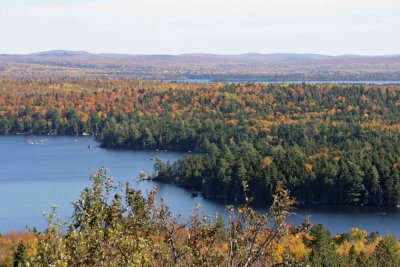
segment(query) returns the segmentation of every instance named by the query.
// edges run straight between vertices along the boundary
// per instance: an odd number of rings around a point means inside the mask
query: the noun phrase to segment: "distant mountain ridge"
[[[0,62],[5,58],[11,61],[18,61],[29,62],[41,58],[49,58],[53,60],[60,59],[69,58],[77,60],[82,59],[102,60],[107,59],[122,59],[126,60],[145,59],[156,59],[163,60],[167,59],[180,61],[181,59],[192,60],[211,60],[234,61],[259,62],[269,63],[276,62],[293,62],[326,60],[345,59],[373,59],[382,58],[386,59],[391,58],[398,58],[400,55],[369,56],[353,55],[343,55],[335,56],[319,54],[278,53],[265,54],[259,53],[248,53],[233,55],[212,54],[206,53],[189,53],[176,55],[160,54],[126,54],[100,53],[96,54],[85,51],[55,50],[46,51],[28,54],[0,54]]]
[[[53,50],[29,54],[0,54],[0,77],[7,78],[20,78],[83,77],[100,78],[162,80],[208,79],[214,81],[250,81],[305,80],[400,80],[400,55],[374,56],[348,55],[335,56],[316,54],[277,53],[268,54],[254,53],[248,53],[236,55],[225,55],[201,53],[192,53],[176,55],[138,55],[103,53],[95,54],[83,51]]]
[[[253,60],[257,61],[264,60],[282,61],[317,60],[355,58],[381,58],[400,57],[400,54],[392,55],[382,55],[378,56],[372,55],[365,56],[361,55],[340,55],[336,56],[320,54],[283,53],[268,53],[270,54],[256,53],[229,54],[195,53],[187,53],[175,55],[165,54],[129,54],[107,53],[92,53],[85,51],[61,50],[50,50],[41,52],[26,54],[0,54],[0,56],[12,57],[29,58],[40,56],[57,57],[62,57],[66,56],[75,57],[87,57],[100,58],[105,57],[109,58],[113,57],[118,58],[122,57],[127,58],[143,57],[150,58],[166,57],[171,58],[209,58]]]

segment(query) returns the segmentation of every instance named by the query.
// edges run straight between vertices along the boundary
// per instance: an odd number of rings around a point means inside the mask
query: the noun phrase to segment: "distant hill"
[[[54,77],[77,78],[84,77],[110,79],[180,80],[191,79],[205,79],[213,81],[314,81],[327,80],[333,81],[372,80],[400,80],[400,55],[376,56],[365,56],[353,55],[333,56],[314,54],[299,54],[283,53],[267,54],[249,53],[238,55],[223,55],[198,53],[177,55],[138,55],[116,54],[94,54],[83,51],[55,50],[23,55],[0,54],[0,77],[7,78],[50,78]]]

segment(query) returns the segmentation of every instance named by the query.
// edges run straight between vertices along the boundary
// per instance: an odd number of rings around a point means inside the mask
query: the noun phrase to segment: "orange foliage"
[[[309,173],[312,172],[313,168],[313,165],[309,163],[305,163],[304,166],[305,171]]]
[[[9,261],[11,260],[16,249],[19,243],[23,243],[28,246],[32,245],[36,238],[36,237],[33,233],[25,232],[11,232],[3,236],[0,236],[0,263]]]

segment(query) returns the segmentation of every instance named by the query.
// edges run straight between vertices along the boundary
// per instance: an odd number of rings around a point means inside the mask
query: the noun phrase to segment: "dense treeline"
[[[300,84],[276,85],[250,84],[197,84],[149,82],[83,80],[35,80],[27,81],[1,80],[0,85],[0,134],[28,133],[33,134],[95,134],[103,147],[135,149],[163,149],[201,152],[201,154],[186,158],[173,164],[157,162],[154,179],[171,183],[201,192],[205,197],[243,200],[242,180],[248,181],[251,197],[261,200],[271,201],[273,188],[281,180],[301,203],[373,205],[398,206],[400,202],[400,86],[344,85],[326,84],[322,85]]]
[[[0,237],[0,266],[183,266],[339,266],[353,267],[360,266],[382,266],[395,267],[400,265],[400,242],[393,236],[382,236],[375,232],[369,234],[365,231],[354,228],[348,233],[333,235],[322,225],[313,225],[309,219],[297,227],[287,224],[286,219],[290,212],[293,201],[286,189],[279,183],[274,194],[274,200],[268,213],[260,214],[251,209],[247,203],[238,208],[227,207],[227,219],[223,220],[221,214],[203,215],[196,208],[191,217],[184,220],[174,216],[163,202],[158,203],[155,189],[146,195],[128,184],[117,186],[107,174],[106,169],[101,169],[91,178],[92,186],[84,189],[79,199],[73,203],[74,211],[70,222],[64,222],[58,218],[55,209],[47,214],[47,228],[42,232],[34,231],[30,233],[11,233]],[[242,187],[246,189],[245,182]]]

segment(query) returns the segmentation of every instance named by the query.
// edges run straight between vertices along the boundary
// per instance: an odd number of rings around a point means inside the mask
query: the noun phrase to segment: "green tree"
[[[376,266],[395,267],[400,266],[400,247],[398,242],[394,236],[385,236],[378,244],[372,256],[373,259]]]
[[[19,243],[16,252],[14,253],[14,257],[13,266],[16,267],[23,267],[27,266],[28,260],[27,252],[27,248],[23,243]]]
[[[309,234],[313,237],[311,241],[305,241],[312,250],[309,256],[311,264],[316,267],[322,266],[326,267],[331,266],[342,266],[342,262],[337,252],[336,253],[336,248],[330,231],[320,224],[319,224],[312,227]]]
[[[370,166],[369,166],[366,172],[365,177],[366,190],[368,191],[369,199],[370,199],[370,203],[374,205],[381,205],[382,203],[382,189],[380,183],[380,178],[379,173],[377,169],[374,165]]]

